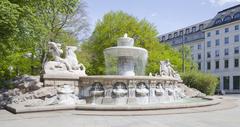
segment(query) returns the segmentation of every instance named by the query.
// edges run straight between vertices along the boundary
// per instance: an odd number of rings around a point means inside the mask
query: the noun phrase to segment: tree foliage
[[[78,44],[82,37],[81,35],[86,34],[88,30],[88,25],[86,11],[85,13],[86,4],[84,1],[74,0],[30,0],[32,1],[24,0],[0,0],[0,51],[0,81],[3,81],[18,75],[27,74],[38,74],[41,69],[43,64],[46,62],[48,54],[48,50],[47,46],[49,41],[53,41],[61,43],[65,45],[80,45]]]
[[[148,50],[148,56],[149,54],[148,62],[146,70],[146,74],[150,72],[155,73],[159,72],[159,66],[160,60],[164,60],[169,59],[175,66],[176,70],[181,70],[181,55],[178,51],[173,49],[168,45],[160,43],[159,42],[157,37],[158,33],[154,25],[150,23],[145,19],[140,20],[128,14],[121,11],[115,12],[110,12],[104,15],[102,19],[97,22],[95,29],[91,36],[89,40],[85,42],[81,45],[82,54],[85,54],[81,58],[85,60],[85,64],[87,67],[87,74],[104,74],[105,70],[103,49],[110,47],[116,46],[117,39],[127,33],[129,37],[134,38],[135,42],[135,46],[142,47]],[[191,63],[187,62],[186,64],[188,65]]]

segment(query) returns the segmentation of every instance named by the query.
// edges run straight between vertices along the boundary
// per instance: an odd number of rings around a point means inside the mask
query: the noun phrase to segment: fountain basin
[[[181,97],[176,97],[172,95],[164,95],[154,94],[159,91],[156,91],[157,87],[158,89],[158,84],[162,84],[163,89],[164,88],[168,88],[165,92],[170,88],[169,86],[177,86],[175,87],[171,87],[172,88],[176,88],[176,87],[180,85],[178,80],[174,78],[170,77],[166,77],[140,76],[129,76],[109,75],[98,75],[94,76],[81,76],[79,79],[79,90],[80,98],[84,99],[85,98],[92,98],[93,101],[101,99],[100,103],[97,104],[100,105],[110,105],[115,104],[117,98],[125,98],[126,100],[124,104],[128,105],[131,104],[149,104],[165,102],[167,100],[173,100],[177,98],[181,99]],[[179,93],[173,94],[176,95],[180,95],[180,91]],[[98,84],[100,85],[95,85]],[[95,89],[98,88],[100,89]]]
[[[233,108],[234,106],[233,104],[229,105],[229,101],[226,102],[216,98],[209,97],[206,97],[202,98],[191,98],[187,100],[180,102],[172,103],[150,104],[152,105],[117,105],[119,106],[113,105],[93,105],[89,104],[65,105],[53,105],[47,106],[31,107],[27,107],[16,105],[11,104],[6,106],[5,109],[15,114],[22,113],[39,112],[48,111],[69,110],[81,110],[82,115],[86,114],[87,115],[151,115],[155,114],[156,115],[169,113],[173,114],[178,113],[199,112],[200,112],[211,110],[209,111],[214,110],[213,111],[222,109]],[[108,112],[93,112],[93,110],[98,111],[110,111]],[[212,108],[207,108],[203,109],[201,109],[207,106],[209,106]],[[179,110],[177,111],[173,109],[175,109],[185,109],[183,110]],[[154,112],[146,112],[152,110]],[[197,111],[192,109],[197,108]],[[123,111],[121,112],[114,112],[116,111]],[[221,103],[224,103],[220,105],[217,105]],[[168,110],[171,109],[173,110]],[[145,112],[143,111],[146,110]],[[123,112],[126,111],[128,112]],[[138,112],[133,112],[136,111]]]
[[[205,98],[191,98],[185,99],[181,101],[177,102],[161,103],[157,104],[141,105],[117,105],[119,106],[113,105],[88,105],[90,104],[82,105],[78,105],[76,106],[76,110],[91,110],[108,111],[126,111],[151,110],[161,110],[176,109],[193,108],[201,107],[210,106],[216,105],[221,103],[221,100],[213,98],[207,97],[203,97]]]

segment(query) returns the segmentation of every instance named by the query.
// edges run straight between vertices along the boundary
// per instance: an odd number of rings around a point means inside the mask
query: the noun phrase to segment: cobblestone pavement
[[[231,100],[239,106],[229,109],[219,110],[215,111],[194,113],[178,114],[153,115],[131,116],[112,116],[90,115],[81,115],[81,111],[63,111],[45,112],[33,113],[19,114],[15,115],[5,110],[0,110],[0,127],[240,127],[240,95],[228,95],[223,98]]]

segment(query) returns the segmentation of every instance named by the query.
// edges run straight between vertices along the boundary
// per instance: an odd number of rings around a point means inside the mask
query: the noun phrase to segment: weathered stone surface
[[[81,99],[76,101],[76,105],[79,105],[86,104],[86,100],[85,99]]]
[[[9,81],[10,83],[15,85],[15,88],[21,89],[19,90],[23,93],[25,93],[31,91],[33,91],[39,89],[44,85],[42,84],[44,83],[40,82],[40,76],[33,76],[25,75],[21,77],[18,77],[14,79],[11,81]]]
[[[78,97],[73,94],[62,94],[58,95],[58,104],[71,105],[75,105],[78,99]]]
[[[40,89],[33,92],[34,96],[34,97],[38,98],[47,97],[51,97],[56,95],[57,93],[57,89],[54,87],[44,87]]]
[[[10,97],[10,102],[9,103],[19,104],[25,102],[25,101],[30,99],[34,99],[34,97],[32,93],[25,93],[27,94],[23,94],[15,96]]]
[[[180,84],[180,88],[181,86],[182,88],[183,89],[186,96],[187,97],[204,97],[207,95],[203,93],[202,94],[199,90],[192,88],[190,88],[183,84]]]
[[[58,104],[57,96],[54,96],[49,98],[47,97],[43,99],[34,99],[26,100],[23,105],[26,107],[31,107],[40,106],[44,106]]]

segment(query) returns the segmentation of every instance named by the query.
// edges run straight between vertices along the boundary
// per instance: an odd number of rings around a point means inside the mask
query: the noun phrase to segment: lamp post
[[[183,33],[182,38],[182,72],[185,73],[185,56],[184,47],[185,37]]]

